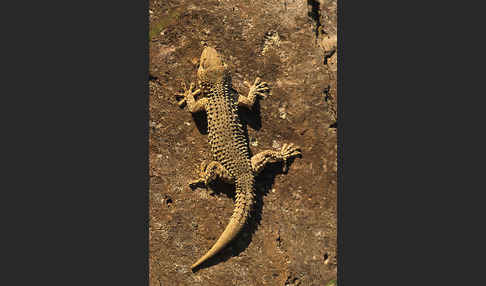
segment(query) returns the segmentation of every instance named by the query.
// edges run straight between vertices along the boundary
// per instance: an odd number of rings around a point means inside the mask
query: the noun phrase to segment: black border
[[[469,14],[472,10],[470,6],[436,5],[432,2],[352,1],[341,1],[338,6],[339,52],[338,87],[338,138],[340,154],[338,195],[339,285],[482,285],[469,282],[474,263],[463,256],[467,253],[478,253],[478,249],[471,246],[471,235],[463,230],[461,226],[468,225],[477,216],[464,209],[480,209],[462,201],[467,184],[457,169],[468,168],[466,161],[456,163],[456,157],[466,158],[470,146],[460,146],[469,130],[457,127],[464,122],[472,123],[465,114],[473,114],[465,97],[469,94],[480,95],[482,88],[470,93],[470,78],[465,84],[459,80],[469,77],[467,68],[461,65],[465,62],[477,62],[470,55],[471,49],[462,46],[476,37],[466,33],[478,26],[472,19],[480,19]],[[455,45],[454,37],[461,35],[461,57],[452,56]],[[468,20],[460,19],[463,14]]]
[[[102,1],[22,3],[22,7],[3,10],[13,16],[2,41],[9,50],[1,53],[13,62],[2,62],[7,74],[2,83],[2,96],[11,102],[2,105],[5,109],[2,122],[9,128],[2,128],[4,174],[1,189],[3,194],[2,203],[2,251],[3,269],[0,285],[148,285],[148,195],[149,189],[148,156],[148,0],[138,1]]]
[[[337,52],[338,65],[337,76],[337,117],[339,122],[337,125],[337,170],[337,216],[337,261],[338,265],[337,270],[337,275],[338,285],[344,285],[344,266],[343,221],[344,208],[343,201],[343,134],[344,136],[343,129],[343,76],[344,72],[343,52],[344,43],[343,40],[344,36],[343,21],[343,0],[338,0],[337,3],[337,35],[338,39]]]

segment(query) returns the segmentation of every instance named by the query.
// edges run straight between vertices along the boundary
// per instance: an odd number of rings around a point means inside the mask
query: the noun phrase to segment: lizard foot
[[[285,143],[282,147],[281,152],[280,150],[280,155],[283,160],[284,164],[284,169],[286,173],[288,171],[288,167],[287,160],[293,157],[300,156],[302,155],[301,148],[292,143],[289,144]]]
[[[182,99],[178,100],[178,104],[181,108],[182,107],[187,103],[187,98],[191,98],[194,99],[194,95],[195,96],[201,93],[201,91],[202,90],[198,89],[194,91],[195,84],[193,83],[191,83],[189,88],[188,89],[185,83],[186,82],[182,82],[183,90],[184,88],[184,93],[182,93],[176,94],[176,98],[178,98],[182,97]]]
[[[297,156],[302,154],[301,151],[300,147],[299,147],[292,143],[289,144],[285,143],[282,147],[281,152],[280,150],[281,157],[285,160],[289,159],[289,158]]]
[[[195,180],[192,180],[189,184],[192,190],[193,189],[197,188],[199,186],[203,187],[207,187],[208,183],[208,179],[206,177],[206,170],[208,163],[206,160],[201,163],[199,171],[199,178]]]
[[[270,89],[267,83],[268,82],[264,82],[258,77],[257,77],[253,85],[250,85],[246,80],[245,83],[249,88],[250,89],[249,94],[253,94],[263,99],[265,99],[266,98],[270,91]]]

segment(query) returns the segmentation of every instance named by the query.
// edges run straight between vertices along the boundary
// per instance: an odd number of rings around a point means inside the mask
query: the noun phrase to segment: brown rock
[[[336,95],[335,57],[331,56],[324,65],[326,50],[321,47],[323,36],[336,34],[336,1],[319,1],[320,23],[326,34],[318,34],[316,40],[315,21],[309,18],[306,1],[288,0],[223,1],[203,0],[194,5],[194,1],[181,0],[161,1],[150,0],[151,25],[158,33],[151,33],[150,50],[150,72],[158,81],[150,81],[150,121],[155,123],[150,129],[150,212],[151,224],[149,257],[151,285],[323,285],[336,278],[336,135],[327,128],[333,123],[326,109],[325,88],[334,99]],[[217,193],[211,195],[203,189],[191,190],[186,184],[197,176],[196,170],[202,161],[209,158],[209,153],[203,115],[199,118],[178,107],[175,94],[182,91],[181,81],[188,83],[195,80],[195,68],[203,47],[201,43],[215,47],[225,57],[233,74],[233,83],[238,92],[248,93],[243,81],[253,82],[257,75],[270,84],[273,93],[260,102],[259,116],[248,114],[244,118],[248,123],[248,135],[259,143],[250,146],[253,154],[286,142],[293,142],[302,147],[303,157],[295,160],[285,175],[269,169],[257,179],[257,207],[245,235],[241,235],[214,260],[214,265],[192,273],[189,266],[209,249],[224,229],[233,211],[232,188],[224,185],[216,186]]]

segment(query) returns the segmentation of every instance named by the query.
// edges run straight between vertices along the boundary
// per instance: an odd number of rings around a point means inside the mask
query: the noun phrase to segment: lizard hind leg
[[[234,179],[226,168],[217,161],[212,161],[208,163],[207,161],[203,161],[201,165],[199,174],[199,178],[190,182],[189,185],[191,188],[195,188],[198,186],[202,186],[212,191],[213,191],[210,186],[210,183],[219,178],[225,182],[230,183],[234,183]]]
[[[294,157],[301,155],[301,151],[299,147],[294,145],[293,142],[289,144],[284,144],[280,151],[268,150],[263,151],[255,155],[251,158],[251,162],[252,168],[255,174],[260,173],[269,163],[280,162],[284,162],[285,172],[288,168],[287,164],[287,160]]]

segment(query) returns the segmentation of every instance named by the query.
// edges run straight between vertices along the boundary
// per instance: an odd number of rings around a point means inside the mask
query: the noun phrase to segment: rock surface
[[[337,278],[336,249],[337,144],[335,128],[336,112],[336,80],[337,64],[336,41],[336,1],[225,1],[150,0],[150,21],[150,212],[149,233],[150,285],[326,285]],[[253,155],[265,149],[278,149],[287,141],[301,146],[303,155],[292,162],[287,173],[283,172],[281,164],[275,164],[257,178],[257,204],[247,227],[232,244],[206,266],[193,274],[189,267],[212,246],[227,224],[233,210],[234,188],[223,184],[216,185],[213,195],[204,189],[190,190],[188,182],[197,177],[197,170],[202,161],[210,157],[203,115],[193,115],[178,106],[174,95],[182,91],[182,83],[194,82],[199,57],[205,45],[215,47],[223,56],[232,72],[234,89],[243,94],[249,92],[243,81],[253,82],[258,75],[272,87],[271,95],[259,102],[253,112],[241,112],[246,125]]]

